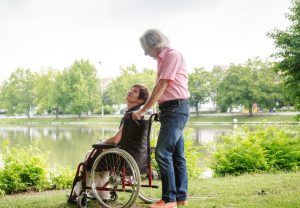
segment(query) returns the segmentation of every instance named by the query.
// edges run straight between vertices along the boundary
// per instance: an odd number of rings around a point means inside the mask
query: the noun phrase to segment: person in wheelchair
[[[128,92],[126,98],[125,97],[127,104],[127,110],[124,115],[120,123],[120,126],[118,131],[115,135],[110,138],[103,141],[100,141],[100,143],[107,144],[118,144],[121,142],[122,136],[125,133],[123,132],[124,126],[124,121],[128,121],[129,117],[131,117],[127,115],[132,112],[140,109],[142,105],[146,102],[149,96],[149,93],[147,88],[139,84],[134,84]],[[132,120],[130,121],[136,124],[139,125],[136,121]]]
[[[140,109],[142,105],[146,102],[149,96],[148,90],[145,86],[138,84],[134,84],[128,92],[125,99],[127,103],[127,110],[122,118],[120,123],[118,132],[113,136],[103,141],[98,141],[97,144],[103,144],[119,146],[121,148],[127,151],[136,161],[138,165],[141,172],[144,172],[146,168],[144,166],[146,165],[145,160],[147,155],[145,154],[146,150],[147,128],[147,124],[145,120],[133,120],[131,114],[133,112]],[[90,150],[86,156],[85,161],[91,156],[92,150]]]
[[[141,120],[137,121],[132,119],[131,112],[138,110],[147,100],[149,96],[148,90],[145,86],[138,84],[134,84],[131,88],[127,93],[126,98],[127,110],[121,120],[120,124],[119,129],[116,134],[109,138],[103,141],[98,141],[97,144],[102,145],[108,145],[112,147],[119,147],[127,151],[135,160],[138,166],[141,173],[145,173],[147,170],[147,154],[145,154],[147,151],[147,133],[148,128],[146,120]],[[101,153],[93,149],[88,151],[86,155],[83,163],[87,168],[86,178],[87,186],[91,185],[90,184],[90,170],[96,157]],[[73,186],[69,200],[70,203],[76,202],[76,198],[80,195],[82,190],[82,186],[81,181],[78,176],[78,169],[74,181]],[[106,173],[104,172],[99,172],[100,175],[99,178],[103,178]],[[106,193],[102,193],[104,199]],[[88,193],[92,195],[91,189]],[[98,182],[101,184],[101,181]]]

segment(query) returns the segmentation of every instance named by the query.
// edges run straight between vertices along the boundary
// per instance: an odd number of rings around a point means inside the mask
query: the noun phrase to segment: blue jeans
[[[187,195],[188,181],[187,174],[186,161],[184,151],[184,141],[183,130],[188,119],[189,115],[189,107],[188,103],[183,103],[181,104],[176,104],[169,106],[165,108],[161,108],[160,119],[161,125],[158,139],[155,153],[155,157],[160,169],[162,184],[162,199],[166,202],[183,201],[187,199]]]

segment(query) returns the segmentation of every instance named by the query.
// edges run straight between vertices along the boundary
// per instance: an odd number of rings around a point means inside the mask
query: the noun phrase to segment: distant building
[[[230,66],[224,65],[214,65],[213,69],[214,68],[218,68],[222,70],[223,71],[224,71],[228,70]]]

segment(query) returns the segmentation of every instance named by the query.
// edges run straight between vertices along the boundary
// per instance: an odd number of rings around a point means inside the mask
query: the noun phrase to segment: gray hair
[[[160,48],[169,47],[169,45],[170,47],[169,40],[163,33],[156,29],[150,29],[146,31],[145,31],[143,35],[140,38],[141,45],[146,55],[148,50],[152,48]]]

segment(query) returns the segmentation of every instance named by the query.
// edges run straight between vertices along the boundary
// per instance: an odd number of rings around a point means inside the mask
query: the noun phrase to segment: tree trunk
[[[251,103],[250,105],[249,103],[249,115],[250,117],[253,116],[252,107]]]
[[[199,113],[198,104],[195,105],[196,111],[196,115],[199,116]]]
[[[27,117],[29,120],[30,116],[30,108],[31,110],[30,106],[27,110]]]
[[[56,109],[55,107],[55,116],[57,120],[58,118],[58,112],[59,112],[57,107]]]

